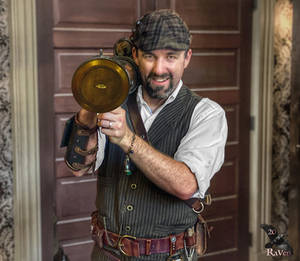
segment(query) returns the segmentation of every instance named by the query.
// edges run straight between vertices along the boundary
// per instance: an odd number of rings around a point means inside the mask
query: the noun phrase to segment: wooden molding
[[[37,46],[36,42],[35,1],[33,0],[20,1],[16,0],[11,0],[11,30],[10,34],[11,66],[11,80],[13,116],[13,144],[14,195],[14,206],[15,260],[31,261],[34,260],[41,260],[41,236],[40,207],[40,176],[39,143],[38,106],[37,71]]]
[[[265,250],[265,233],[260,227],[261,224],[271,222],[271,197],[272,145],[273,112],[272,105],[273,68],[274,64],[273,51],[273,30],[274,10],[275,0],[267,0],[265,1],[259,1],[257,8],[254,13],[253,26],[253,39],[252,48],[253,52],[252,63],[252,67],[251,114],[254,118],[254,129],[251,133],[250,174],[250,231],[252,234],[252,246],[250,250],[250,261],[260,261],[266,259]]]
[[[300,150],[299,146],[300,142],[300,121],[299,117],[300,99],[300,76],[298,72],[300,64],[300,30],[298,25],[300,21],[300,17],[299,13],[300,9],[300,5],[299,1],[293,1],[293,21],[292,64],[291,87],[291,110],[290,114],[291,118],[290,133],[290,158],[289,203],[289,217],[288,240],[292,246],[294,251],[294,256],[289,257],[289,261],[295,261],[300,259],[300,237],[299,233],[300,225],[300,209],[299,205],[300,197],[300,179],[299,175],[300,163]]]

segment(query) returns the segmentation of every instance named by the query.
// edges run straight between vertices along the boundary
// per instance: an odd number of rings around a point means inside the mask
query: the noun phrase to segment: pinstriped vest
[[[196,224],[197,216],[186,203],[162,190],[145,177],[141,171],[131,164],[131,168],[134,173],[130,176],[126,176],[123,171],[124,153],[119,147],[107,141],[105,151],[105,159],[102,164],[98,176],[98,194],[96,202],[97,208],[103,223],[105,223],[107,230],[121,234],[126,234],[138,237],[156,238],[166,236],[173,233],[177,234]],[[153,147],[163,153],[173,157],[179,145],[181,140],[185,135],[189,127],[192,114],[196,105],[201,98],[192,92],[183,85],[175,100],[171,103],[165,106],[154,121],[148,132],[148,140]],[[129,116],[127,120],[128,125],[132,128]]]

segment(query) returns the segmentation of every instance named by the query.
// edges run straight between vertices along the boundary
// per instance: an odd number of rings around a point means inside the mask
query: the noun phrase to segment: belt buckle
[[[131,256],[129,255],[124,251],[122,247],[125,245],[121,242],[126,238],[136,240],[136,237],[128,235],[124,235],[119,238],[117,246],[121,253],[125,255],[126,256]]]

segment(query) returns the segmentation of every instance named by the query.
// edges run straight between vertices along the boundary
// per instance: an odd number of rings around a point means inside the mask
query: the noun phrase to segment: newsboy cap
[[[148,51],[161,49],[185,50],[189,49],[191,41],[191,35],[187,26],[185,22],[181,18],[174,10],[166,9],[158,10],[151,13],[146,14],[136,22],[131,36],[131,40],[137,48],[143,51]]]

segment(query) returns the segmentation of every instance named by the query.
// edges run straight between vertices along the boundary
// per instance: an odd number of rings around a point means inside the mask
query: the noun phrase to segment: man
[[[98,182],[97,211],[92,217],[97,224],[92,227],[97,244],[93,252],[93,260],[198,260],[193,250],[195,243],[195,232],[194,228],[198,215],[184,202],[191,198],[203,198],[213,175],[220,169],[224,159],[224,150],[227,134],[227,126],[224,111],[219,105],[208,99],[197,96],[184,86],[181,78],[190,61],[192,54],[190,47],[191,37],[189,30],[178,14],[170,10],[159,10],[144,16],[136,22],[131,39],[134,45],[133,57],[141,72],[142,84],[135,93],[130,95],[126,104],[112,111],[98,115],[83,109],[77,114],[74,125],[76,130],[85,131],[87,138],[81,150],[85,158],[85,164],[71,164],[67,155],[66,162],[76,176],[84,175],[91,166],[98,170]],[[133,120],[128,112],[129,103],[133,100],[136,104],[145,129],[145,135],[136,135],[133,129]],[[72,138],[69,143],[68,150],[73,148],[77,138]]]

